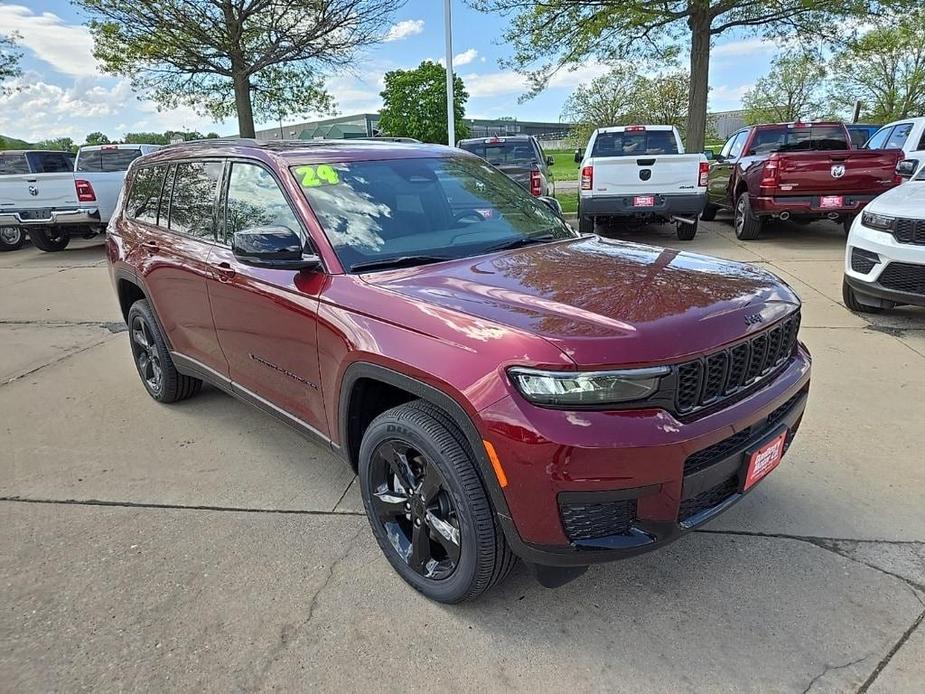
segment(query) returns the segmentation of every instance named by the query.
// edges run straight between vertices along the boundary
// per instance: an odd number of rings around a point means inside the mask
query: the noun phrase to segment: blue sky
[[[216,123],[187,109],[161,111],[151,102],[139,100],[125,79],[102,75],[90,53],[92,44],[82,16],[65,0],[42,2],[0,2],[0,32],[17,31],[22,37],[24,75],[18,91],[0,98],[0,133],[28,140],[67,136],[79,142],[88,132],[99,130],[117,138],[127,131],[189,129],[227,134],[236,132],[235,122]],[[512,116],[522,120],[558,120],[564,102],[575,87],[607,71],[605,65],[587,63],[575,72],[559,74],[546,92],[522,104],[517,99],[525,90],[524,78],[499,66],[498,61],[511,53],[502,41],[504,18],[475,12],[459,0],[454,0],[454,53],[457,57],[455,71],[462,77],[471,96],[467,108],[467,117]],[[340,115],[378,109],[383,74],[388,70],[413,67],[425,60],[444,56],[443,3],[436,0],[411,0],[396,14],[390,40],[365,52],[350,72],[329,75],[328,86],[335,98]],[[718,111],[738,107],[741,94],[767,70],[776,46],[755,37],[729,36],[716,43],[711,64],[711,108]]]

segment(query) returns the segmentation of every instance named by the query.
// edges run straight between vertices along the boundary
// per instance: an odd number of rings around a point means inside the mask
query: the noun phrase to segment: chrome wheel
[[[739,197],[736,205],[734,219],[734,226],[737,235],[741,235],[745,222],[747,200],[744,195]]]
[[[23,232],[19,227],[11,226],[0,227],[0,239],[5,245],[12,246],[19,244],[23,237]]]
[[[132,321],[131,332],[131,345],[137,368],[140,375],[152,393],[158,394],[163,386],[163,375],[157,346],[145,321],[139,316],[135,316]]]

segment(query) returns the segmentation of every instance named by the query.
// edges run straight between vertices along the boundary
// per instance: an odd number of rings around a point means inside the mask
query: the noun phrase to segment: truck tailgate
[[[592,195],[616,195],[657,193],[666,194],[692,192],[697,188],[700,162],[703,157],[699,154],[664,154],[660,155],[601,157],[592,158],[589,162],[593,167],[593,184]]]
[[[0,212],[19,210],[33,210],[39,212],[54,209],[68,208],[73,210],[78,203],[73,173],[69,172],[55,173],[5,175],[0,177]]]
[[[879,193],[895,186],[895,168],[902,155],[900,150],[833,150],[784,153],[773,155],[778,159],[779,173],[778,189],[784,194],[863,193]]]
[[[101,223],[107,223],[113,212],[127,171],[114,171],[112,172],[77,172],[74,177],[79,180],[86,180],[91,184],[96,198],[95,202],[85,204],[98,209],[100,215]]]

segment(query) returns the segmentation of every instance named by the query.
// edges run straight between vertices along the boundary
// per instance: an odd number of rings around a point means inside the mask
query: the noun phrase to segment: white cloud
[[[454,66],[460,66],[468,64],[474,61],[478,56],[478,50],[471,48],[458,54],[453,57]]]
[[[467,90],[472,97],[494,97],[506,95],[518,95],[526,93],[529,89],[529,83],[526,77],[514,71],[502,71],[493,73],[472,73],[461,75]],[[550,79],[548,87],[552,89],[566,89],[571,90],[582,84],[585,84],[604,74],[609,70],[608,66],[598,62],[590,61],[573,70],[560,70]]]
[[[60,73],[75,77],[95,76],[100,74],[92,54],[92,40],[88,30],[83,26],[67,24],[58,16],[50,12],[38,14],[26,6],[0,4],[0,25],[5,33],[16,32],[21,36],[20,44],[33,52],[37,58],[47,63]]]
[[[744,93],[753,87],[753,84],[745,84],[736,86],[724,85],[711,86],[709,94],[709,107],[711,111],[718,111],[733,110],[741,108],[741,100]]]
[[[769,53],[777,50],[778,46],[774,42],[758,37],[753,37],[744,39],[731,41],[714,46],[711,50],[711,58],[734,58],[754,55],[757,53]]]
[[[422,33],[424,28],[424,20],[403,20],[392,26],[387,33],[384,39],[385,42],[389,42],[401,40]]]

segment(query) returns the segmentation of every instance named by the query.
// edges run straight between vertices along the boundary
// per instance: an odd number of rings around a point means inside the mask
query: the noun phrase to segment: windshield
[[[77,157],[76,171],[83,172],[108,172],[127,171],[131,162],[143,155],[140,148],[113,148],[115,149],[81,150]]]
[[[495,142],[466,142],[460,143],[459,147],[464,150],[475,154],[496,166],[502,166],[512,164],[531,164],[537,161],[537,156],[530,141],[511,141],[507,140]]]
[[[604,132],[597,134],[590,156],[595,157],[635,156],[642,155],[678,154],[677,141],[673,132],[668,130]]]
[[[477,159],[469,157],[415,158],[292,166],[292,170],[344,268],[427,255],[431,261],[478,255],[507,244],[520,245],[536,241],[575,237],[574,233],[559,216],[501,173]]]
[[[845,128],[839,125],[790,127],[785,125],[777,127],[763,127],[758,130],[750,149],[750,154],[765,154],[775,152],[813,151],[818,150],[843,150],[850,149]]]

